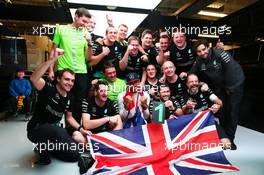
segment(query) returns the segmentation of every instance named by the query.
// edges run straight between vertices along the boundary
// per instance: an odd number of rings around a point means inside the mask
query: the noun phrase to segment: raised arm
[[[54,63],[49,66],[48,77],[50,80],[54,80]],[[57,47],[58,48],[56,44],[53,43],[50,53],[50,55],[49,59],[52,59],[50,58],[54,57],[54,55],[56,51]]]
[[[37,68],[31,76],[30,79],[33,85],[37,90],[41,90],[44,86],[45,85],[45,81],[42,77],[49,67],[54,64],[62,53],[60,51],[59,53],[57,49],[55,49],[53,54],[52,55],[49,60],[43,63],[39,66]]]

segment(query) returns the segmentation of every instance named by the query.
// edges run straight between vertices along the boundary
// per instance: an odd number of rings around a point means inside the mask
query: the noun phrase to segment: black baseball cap
[[[25,69],[23,67],[19,66],[17,67],[16,68],[16,72],[25,72]]]
[[[140,78],[139,74],[132,72],[128,74],[127,73],[126,80],[127,78],[127,83],[132,83],[139,80],[140,82]]]

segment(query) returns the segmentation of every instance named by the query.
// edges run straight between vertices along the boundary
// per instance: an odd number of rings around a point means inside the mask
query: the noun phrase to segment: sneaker
[[[86,173],[91,166],[92,166],[95,161],[94,160],[90,154],[84,153],[85,154],[81,154],[79,159],[78,162],[79,170],[80,174],[82,174]]]
[[[37,162],[35,162],[35,164],[42,165],[47,165],[51,163],[51,161],[50,156],[46,153],[39,153],[39,158]]]
[[[233,141],[231,145],[231,150],[237,150],[237,147],[235,143]]]
[[[231,145],[232,145],[231,141],[227,138],[223,138],[221,139],[220,140],[221,144],[222,142],[223,147],[222,147],[224,150],[229,149],[231,149]]]

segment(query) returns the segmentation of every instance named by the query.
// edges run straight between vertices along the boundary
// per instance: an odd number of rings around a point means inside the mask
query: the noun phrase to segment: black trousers
[[[89,78],[87,74],[75,74],[75,82],[73,87],[71,91],[74,97],[73,104],[73,117],[77,120],[75,121],[80,122],[81,118],[81,113],[82,109],[81,108],[82,100],[86,98],[87,98],[89,86],[90,82],[89,83]]]
[[[27,135],[29,140],[37,145],[38,150],[39,148],[39,152],[50,154],[55,157],[61,160],[69,162],[74,162],[78,161],[79,157],[79,152],[77,142],[76,144],[70,135],[69,136],[65,129],[57,126],[53,126],[52,124],[37,124],[36,126],[28,130],[28,131]]]
[[[227,135],[230,140],[232,141],[234,140],[237,127],[239,119],[240,111],[240,107],[243,96],[244,90],[244,85],[243,83],[237,87],[232,91],[234,92],[222,92],[220,96],[219,96],[223,102],[223,105],[220,118],[219,117],[220,124],[223,129]]]

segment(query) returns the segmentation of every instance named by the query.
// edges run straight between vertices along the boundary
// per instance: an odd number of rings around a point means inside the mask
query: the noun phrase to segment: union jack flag
[[[98,174],[103,175],[116,174],[120,175],[131,174],[136,174],[140,175],[145,174],[187,175],[198,174],[209,174],[220,173],[230,171],[238,171],[238,168],[232,166],[225,157],[218,137],[212,113],[208,111],[204,111],[199,113],[184,116],[177,119],[168,120],[163,124],[152,123],[127,129],[109,132],[105,132],[88,136],[88,139],[91,146],[90,150],[95,162],[86,174]]]

